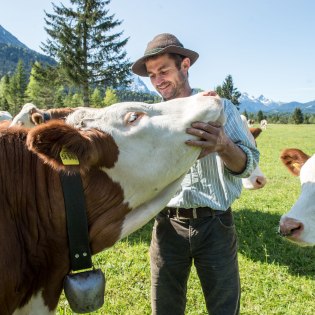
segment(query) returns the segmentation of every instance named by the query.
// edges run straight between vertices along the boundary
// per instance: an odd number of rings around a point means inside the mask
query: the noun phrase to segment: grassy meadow
[[[298,197],[300,190],[299,178],[291,175],[281,163],[279,159],[281,150],[285,148],[298,148],[310,155],[315,153],[315,125],[269,125],[256,140],[261,153],[260,167],[267,177],[268,182],[263,189],[256,191],[243,191],[241,197],[234,203],[233,207],[239,242],[239,262],[242,288],[241,307],[241,315],[310,315],[315,313],[315,248],[306,247],[302,248],[296,246],[281,238],[277,233],[277,229],[280,216],[288,210]],[[149,256],[148,252],[153,221],[118,243],[110,249],[93,257],[95,266],[103,269],[107,279],[104,304],[101,309],[91,314],[126,315],[150,315],[150,279]],[[199,280],[193,267],[188,288],[186,315],[207,314]],[[63,295],[57,310],[57,314],[73,314]]]

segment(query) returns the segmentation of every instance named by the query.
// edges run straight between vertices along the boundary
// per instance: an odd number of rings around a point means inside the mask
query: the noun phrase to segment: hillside
[[[6,30],[0,25],[0,43],[1,43],[14,46],[17,47],[24,48],[28,48],[26,45],[21,42],[14,36],[9,32]]]
[[[0,25],[0,77],[6,74],[11,74],[15,71],[17,63],[21,59],[23,62],[26,71],[30,72],[32,65],[35,61],[38,61],[45,64],[54,64],[55,62],[53,59],[28,48],[27,46],[20,42],[17,38],[7,31]]]

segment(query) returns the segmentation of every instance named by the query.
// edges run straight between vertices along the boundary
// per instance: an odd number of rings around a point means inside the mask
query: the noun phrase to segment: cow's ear
[[[63,121],[54,120],[37,126],[29,131],[27,138],[27,145],[30,150],[36,154],[46,163],[58,170],[64,170],[72,172],[76,172],[80,171],[85,172],[93,166],[99,166],[112,167],[117,159],[118,155],[118,149],[114,142],[109,140],[107,135],[97,130],[87,130],[89,131],[80,130],[68,125]]]
[[[281,152],[280,158],[283,163],[294,176],[298,176],[300,175],[300,171],[302,167],[309,158],[310,156],[306,154],[302,151],[298,149],[294,149],[290,148],[289,149],[285,149]]]
[[[44,119],[43,114],[39,113],[40,112],[36,112],[32,114],[31,117],[31,121],[36,125],[42,124],[44,121]]]

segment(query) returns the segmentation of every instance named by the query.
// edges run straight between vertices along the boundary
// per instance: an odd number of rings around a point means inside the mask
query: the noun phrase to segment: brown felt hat
[[[173,53],[181,55],[190,59],[191,65],[198,59],[199,55],[197,52],[185,48],[182,44],[173,34],[164,33],[156,36],[149,42],[143,56],[134,63],[131,68],[134,73],[140,76],[148,76],[145,64],[147,58],[156,55],[166,53]]]

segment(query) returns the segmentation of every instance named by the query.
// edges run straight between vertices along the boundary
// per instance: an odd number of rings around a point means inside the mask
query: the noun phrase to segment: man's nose
[[[164,80],[163,76],[159,75],[157,75],[155,80],[155,84],[158,86],[162,84],[164,81]]]

